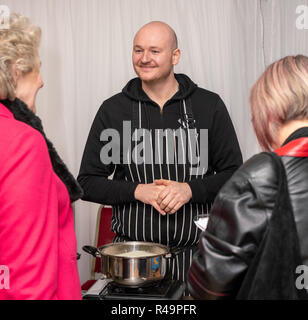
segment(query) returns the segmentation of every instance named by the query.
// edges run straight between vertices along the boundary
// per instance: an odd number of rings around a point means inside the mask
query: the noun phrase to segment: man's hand
[[[157,202],[161,210],[170,214],[174,214],[177,211],[192,198],[192,192],[190,186],[186,183],[184,183],[173,181],[161,179],[161,180],[154,180],[155,185],[160,186],[165,186],[165,189],[160,192],[157,199]]]
[[[135,199],[140,201],[146,204],[152,205],[160,214],[165,215],[166,215],[166,212],[161,209],[157,202],[158,195],[165,189],[165,185],[157,185],[153,183],[149,184],[139,184],[135,190],[134,197],[135,195]]]

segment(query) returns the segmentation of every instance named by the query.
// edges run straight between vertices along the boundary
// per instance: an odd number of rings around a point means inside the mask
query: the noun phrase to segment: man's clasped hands
[[[179,210],[183,205],[190,201],[192,197],[192,192],[190,186],[186,183],[179,182],[168,180],[160,179],[162,180],[155,180],[154,183],[148,184],[139,184],[135,190],[134,194],[136,199],[146,204],[152,205],[160,214],[165,215],[168,213],[173,214]]]

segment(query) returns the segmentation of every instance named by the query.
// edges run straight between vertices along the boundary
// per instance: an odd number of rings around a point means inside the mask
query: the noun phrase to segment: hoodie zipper
[[[162,119],[163,113],[164,108],[173,100],[169,99],[171,100],[167,100],[165,104],[164,104],[162,108],[155,102],[154,102],[160,109],[160,114]]]

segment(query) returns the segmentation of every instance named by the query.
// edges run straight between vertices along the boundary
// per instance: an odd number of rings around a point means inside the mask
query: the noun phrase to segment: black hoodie
[[[105,101],[100,108],[95,118],[86,144],[81,166],[78,181],[84,189],[84,200],[105,204],[113,205],[112,230],[116,232],[118,236],[130,240],[151,241],[173,246],[186,246],[195,244],[199,238],[199,232],[193,222],[193,217],[198,213],[207,212],[220,188],[230,178],[233,173],[242,163],[242,156],[234,129],[226,108],[220,97],[216,94],[198,87],[184,74],[175,74],[180,89],[162,108],[150,99],[142,89],[140,78],[132,79],[120,93]],[[126,161],[126,152],[123,148],[124,141],[131,133],[123,133],[123,120],[132,125],[131,134],[137,128],[149,131],[151,135],[150,140],[141,139],[137,142],[132,142],[132,150],[135,143],[144,144],[154,161],[157,154],[155,135],[158,129],[176,129],[185,127],[185,108],[192,111],[190,121],[200,134],[200,129],[208,129],[208,170],[201,175],[189,175],[190,164],[181,164],[175,158],[174,165],[167,158],[168,151],[162,155],[158,164],[143,164],[135,165],[134,161]],[[152,207],[135,200],[134,193],[136,186],[140,183],[151,183],[156,179],[160,178],[179,181],[186,181],[192,189],[192,200],[173,215],[162,216]],[[104,141],[108,135],[113,135],[113,141],[116,141],[115,132],[119,133],[120,140],[116,151],[108,154],[120,159],[119,163],[103,164],[100,158],[102,152],[106,152],[110,140]],[[113,180],[108,180],[108,176],[113,174]],[[112,132],[103,131],[107,129],[116,129]],[[133,150],[132,154],[133,160],[135,155]],[[140,155],[145,154],[145,150]]]

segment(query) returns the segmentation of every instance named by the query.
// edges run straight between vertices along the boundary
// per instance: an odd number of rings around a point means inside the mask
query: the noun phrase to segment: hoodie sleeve
[[[192,202],[197,203],[213,203],[216,196],[221,188],[233,174],[243,163],[242,156],[236,134],[230,117],[224,103],[220,97],[218,97],[213,117],[212,123],[209,130],[209,155],[208,153],[209,162],[215,173],[215,174],[206,176],[202,179],[200,178],[188,182],[192,191]]]
[[[134,192],[138,184],[124,180],[111,180],[107,178],[113,174],[114,174],[115,170],[122,170],[123,168],[117,166],[112,163],[106,165],[101,159],[101,151],[104,146],[106,146],[107,142],[99,141],[103,130],[111,128],[110,118],[105,110],[105,102],[99,110],[95,118],[89,133],[84,152],[79,174],[77,179],[84,192],[83,200],[110,205],[126,203],[136,201],[134,197]]]

